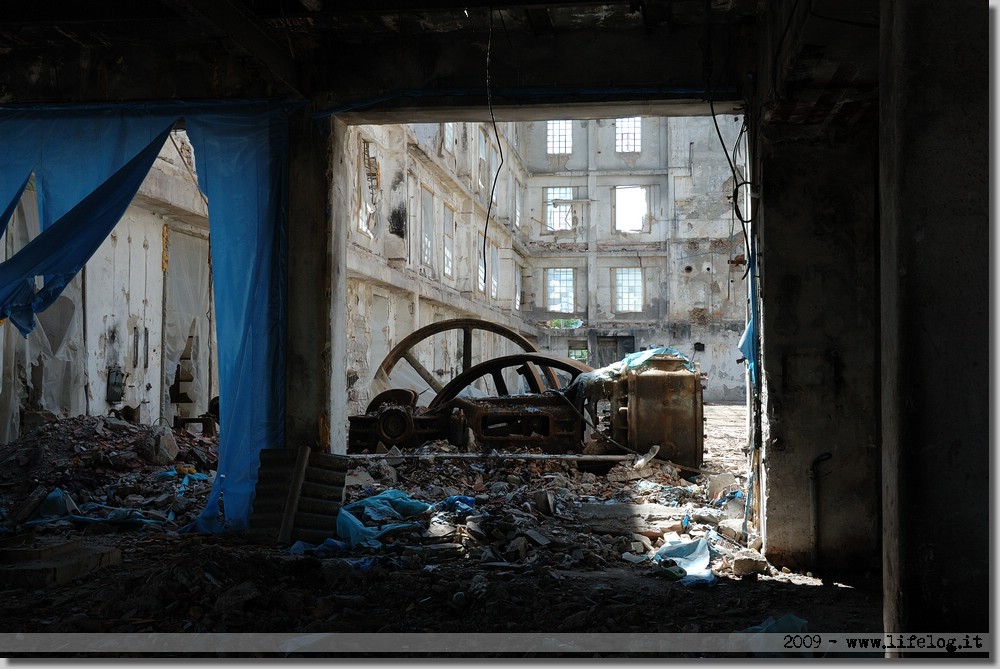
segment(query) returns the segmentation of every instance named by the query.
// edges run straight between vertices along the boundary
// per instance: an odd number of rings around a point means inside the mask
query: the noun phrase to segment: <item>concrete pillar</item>
[[[988,5],[974,0],[963,0],[943,6],[897,0],[881,1],[880,116],[881,255],[883,504],[884,546],[884,619],[886,632],[984,632],[989,629],[990,554],[989,423],[989,189],[988,94],[989,88]]]
[[[601,317],[599,306],[598,245],[598,233],[595,222],[600,216],[596,210],[598,197],[597,188],[597,177],[595,172],[598,168],[599,163],[598,156],[598,120],[587,120],[587,197],[591,203],[586,212],[584,221],[587,232],[587,269],[586,273],[587,297],[586,325],[589,333],[593,331],[594,325]],[[596,355],[596,338],[594,348],[590,349],[592,355]]]
[[[348,127],[337,119],[331,121],[328,144],[331,156],[338,156],[337,161],[330,160],[328,164],[328,180],[323,183],[330,196],[330,210],[324,219],[329,221],[329,246],[324,248],[330,259],[329,272],[320,283],[329,291],[330,323],[332,327],[325,359],[328,363],[329,392],[324,399],[329,405],[331,452],[346,454],[348,427],[347,359],[348,355],[347,320],[348,316],[347,301],[347,248],[351,221],[354,186],[352,165],[343,163],[345,156],[349,155],[345,143],[348,137]]]
[[[764,552],[774,565],[813,570],[819,574],[848,571],[858,577],[878,575],[879,545],[877,394],[877,229],[875,120],[865,124],[835,129],[837,141],[829,141],[825,127],[771,123],[763,129],[760,158],[762,186],[759,219],[762,316],[763,416],[762,470],[760,474]],[[815,465],[819,492],[814,498],[810,473]]]
[[[295,113],[290,122],[290,150],[287,285],[288,314],[286,352],[286,448],[310,445],[326,451],[330,417],[329,351],[331,327],[329,219],[327,214],[329,187],[327,182],[330,142],[322,126],[311,118],[309,108]]]

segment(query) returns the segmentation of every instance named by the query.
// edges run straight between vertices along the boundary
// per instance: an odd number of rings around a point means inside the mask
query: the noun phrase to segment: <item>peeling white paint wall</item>
[[[208,400],[218,392],[214,350],[213,307],[209,291],[210,277],[207,206],[196,185],[192,163],[185,162],[186,138],[181,135],[168,142],[133,202],[108,237],[51,307],[36,316],[36,327],[25,339],[7,322],[0,327],[0,442],[7,443],[38,423],[54,416],[101,415],[128,407],[137,411],[134,420],[148,425],[163,417],[198,415],[207,409]],[[4,258],[10,257],[38,234],[39,226],[34,190],[26,190],[0,246]],[[174,371],[164,369],[165,349],[172,367],[184,356],[189,332],[194,334],[193,360],[183,362],[191,380],[182,385],[193,401],[188,404],[171,404],[168,390]],[[124,396],[120,402],[108,402],[108,370],[117,367],[125,375]],[[167,281],[173,239],[173,283]]]

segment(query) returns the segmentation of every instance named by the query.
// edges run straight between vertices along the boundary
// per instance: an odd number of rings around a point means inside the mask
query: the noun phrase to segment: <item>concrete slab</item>
[[[100,568],[121,563],[121,552],[117,547],[97,546],[84,546],[78,541],[42,546],[5,549],[5,556],[0,563],[0,584],[31,588],[40,588],[67,583],[90,573]]]

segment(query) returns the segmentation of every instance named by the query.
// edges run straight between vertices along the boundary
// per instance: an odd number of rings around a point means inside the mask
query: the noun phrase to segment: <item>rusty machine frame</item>
[[[703,450],[703,420],[701,374],[696,365],[679,356],[663,354],[644,355],[641,364],[632,366],[620,363],[596,370],[574,359],[540,353],[530,341],[507,327],[477,319],[453,319],[426,326],[409,335],[391,350],[377,370],[372,388],[376,393],[363,415],[350,417],[348,453],[375,453],[381,443],[385,448],[414,449],[431,440],[445,440],[461,448],[474,447],[483,452],[513,449],[536,449],[551,455],[575,453],[644,455],[655,451],[657,457],[687,468],[701,468]],[[427,338],[452,331],[461,333],[461,368],[451,380],[444,383],[421,363],[415,350]],[[490,332],[514,343],[524,351],[473,363],[473,339],[476,331]],[[391,372],[403,359],[436,394],[423,405],[419,394],[411,388],[393,387]]]

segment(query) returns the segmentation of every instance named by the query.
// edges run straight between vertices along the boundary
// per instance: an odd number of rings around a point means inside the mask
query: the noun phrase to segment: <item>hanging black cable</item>
[[[486,61],[486,89],[488,106],[495,138],[497,143],[500,160],[493,177],[484,227],[482,252],[483,282],[485,287],[489,276],[487,261],[487,235],[492,207],[500,170],[504,163],[504,158],[497,125],[494,114],[492,102],[492,93],[490,77],[491,54],[493,25],[493,11],[492,6],[489,10],[489,31]]]

